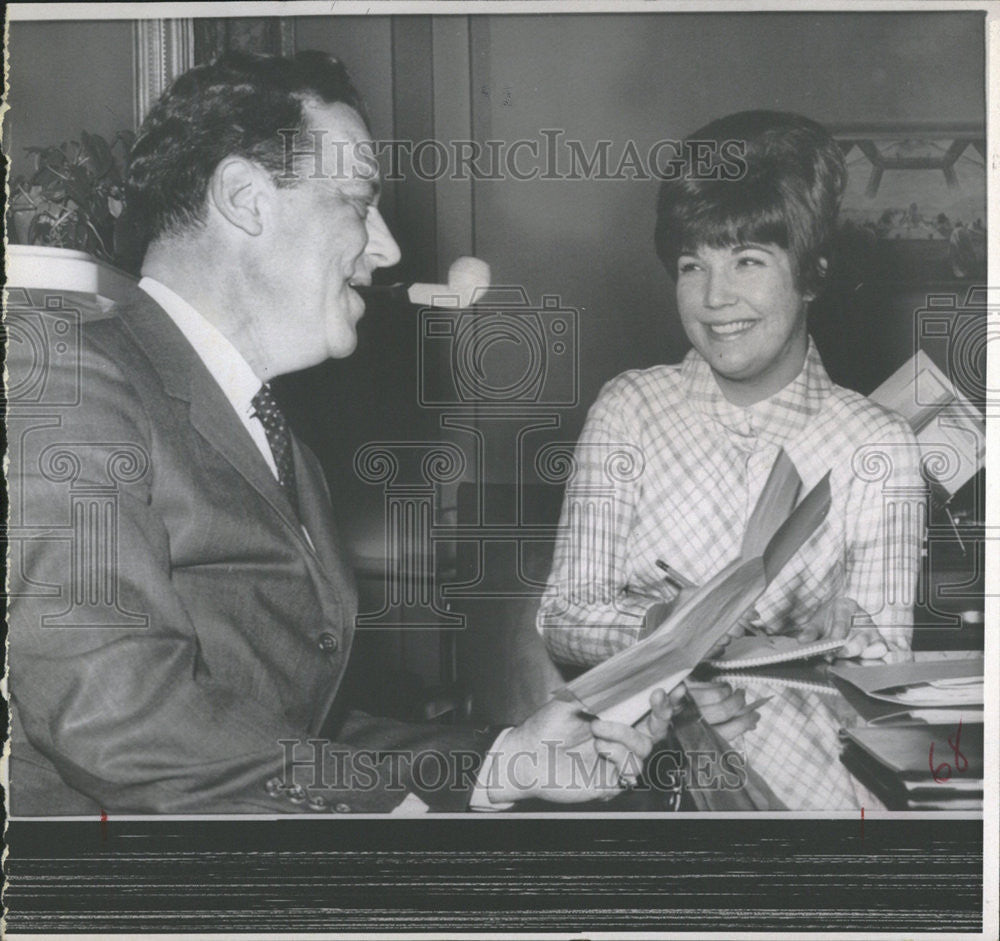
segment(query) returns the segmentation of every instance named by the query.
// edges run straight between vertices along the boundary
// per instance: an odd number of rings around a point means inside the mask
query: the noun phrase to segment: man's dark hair
[[[142,252],[157,237],[200,223],[209,181],[217,165],[227,156],[240,155],[255,161],[271,172],[279,186],[295,182],[279,176],[286,167],[286,139],[278,131],[306,131],[303,101],[314,100],[324,104],[343,103],[355,109],[368,124],[362,102],[341,61],[321,51],[303,51],[289,58],[234,52],[224,54],[209,64],[196,67],[178,77],[148,113],[132,150],[126,187],[126,202],[134,236],[141,244]]]
[[[745,111],[715,120],[689,136],[684,165],[677,177],[664,181],[660,187],[654,239],[658,255],[672,277],[676,278],[678,257],[703,245],[718,248],[750,243],[774,243],[790,253],[800,291],[816,294],[826,271],[820,259],[827,258],[847,177],[846,165],[838,145],[821,125],[800,115],[770,111]],[[724,162],[705,167],[704,154],[713,151]]]

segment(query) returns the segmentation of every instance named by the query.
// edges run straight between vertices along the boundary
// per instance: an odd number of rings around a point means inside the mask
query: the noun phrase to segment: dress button
[[[339,802],[334,805],[334,810],[338,813],[351,813],[351,808],[349,804],[343,802]]]
[[[335,634],[324,632],[319,637],[318,644],[321,650],[327,653],[335,653],[339,647],[339,641]]]
[[[280,795],[282,782],[280,778],[274,777],[266,781],[264,787],[267,794],[271,797],[275,798]]]

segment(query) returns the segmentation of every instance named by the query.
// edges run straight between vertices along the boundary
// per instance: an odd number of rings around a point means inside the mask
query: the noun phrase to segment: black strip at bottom
[[[499,815],[476,819],[211,821],[12,822],[8,834],[8,930],[12,932],[373,932],[385,932],[668,931],[977,931],[981,929],[983,827],[980,821],[933,818],[906,820],[679,819],[670,815],[652,819],[507,818]]]

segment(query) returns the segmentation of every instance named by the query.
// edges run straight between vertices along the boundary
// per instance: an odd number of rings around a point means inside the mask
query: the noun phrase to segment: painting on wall
[[[214,18],[194,19],[193,25],[194,65],[206,63],[222,53],[236,50],[289,56],[294,53],[294,25],[292,19],[279,17],[238,17],[234,18]]]
[[[135,21],[133,28],[134,96],[134,127],[137,131],[149,109],[175,78],[193,66],[209,62],[223,52],[234,50],[285,55],[294,54],[294,23],[289,17],[250,17],[244,18],[153,19]]]
[[[840,270],[895,280],[983,280],[986,275],[986,188],[985,129],[982,125],[878,125],[834,129],[850,174],[842,206],[839,238]]]

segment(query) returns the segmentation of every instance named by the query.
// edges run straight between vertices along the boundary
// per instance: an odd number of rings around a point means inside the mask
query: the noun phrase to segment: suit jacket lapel
[[[306,550],[312,551],[302,531],[300,522],[286,495],[224,394],[184,336],[164,310],[143,292],[136,291],[137,298],[120,316],[124,325],[132,334],[160,376],[168,394],[188,403],[191,426],[228,461],[232,466],[284,520]]]

